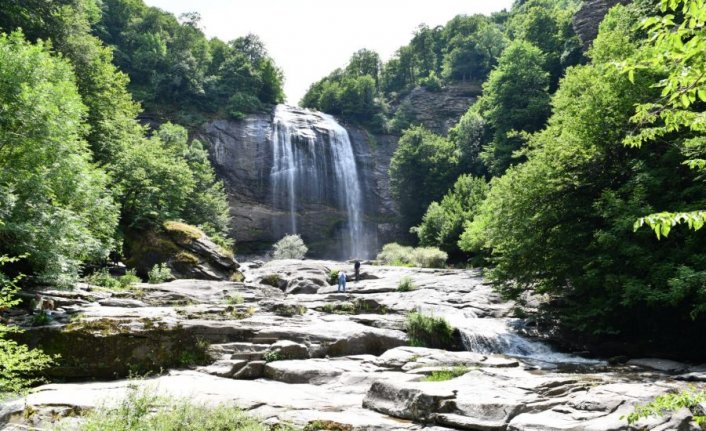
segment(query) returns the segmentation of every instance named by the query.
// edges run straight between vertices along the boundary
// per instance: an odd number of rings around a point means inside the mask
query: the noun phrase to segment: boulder
[[[676,373],[685,371],[690,367],[683,363],[665,359],[653,358],[641,358],[639,359],[634,359],[627,362],[627,365],[635,366],[654,370],[666,373]]]
[[[168,221],[159,229],[133,233],[125,238],[125,250],[128,257],[127,264],[135,269],[139,275],[146,278],[151,268],[156,265],[165,263],[171,271],[173,277],[178,278],[239,281],[243,279],[242,273],[238,271],[239,265],[231,252],[214,243],[204,232],[197,228],[180,222]]]
[[[308,359],[310,356],[308,349],[304,345],[287,340],[280,340],[270,346],[267,353],[274,354],[283,359]]]

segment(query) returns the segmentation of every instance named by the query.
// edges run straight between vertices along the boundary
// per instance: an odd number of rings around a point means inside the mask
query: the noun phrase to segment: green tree
[[[543,69],[544,57],[540,50],[527,42],[515,41],[508,46],[500,57],[497,68],[493,70],[483,87],[483,97],[478,101],[480,113],[487,122],[493,133],[492,141],[485,147],[482,157],[489,171],[494,175],[500,175],[511,165],[521,159],[514,153],[523,146],[523,139],[517,132],[532,132],[542,129],[550,112],[548,88],[549,74]]]
[[[390,174],[392,193],[399,206],[402,227],[406,230],[419,222],[430,203],[441,198],[453,183],[458,174],[458,150],[449,140],[437,135],[421,126],[413,126],[404,132],[393,155],[390,166]]]
[[[424,216],[420,225],[413,228],[419,239],[420,244],[424,246],[436,246],[453,256],[458,256],[460,251],[458,242],[464,228],[464,224],[472,221],[488,191],[488,184],[483,178],[475,178],[466,174],[459,177],[454,185],[440,202],[432,202]]]
[[[0,228],[0,254],[27,255],[25,265],[38,281],[64,284],[75,278],[82,263],[105,258],[114,245],[113,235],[117,222],[118,209],[107,191],[108,180],[105,173],[91,164],[91,154],[84,138],[86,131],[83,121],[87,112],[77,90],[71,65],[65,60],[51,57],[47,45],[26,43],[23,34],[17,32],[0,36],[0,120],[0,219],[4,223]]]
[[[689,158],[684,163],[693,169],[701,171],[706,170],[706,112],[703,107],[706,102],[706,59],[703,54],[706,50],[706,6],[702,1],[690,0],[662,0],[660,4],[663,15],[650,17],[642,23],[642,28],[649,33],[649,50],[646,55],[638,55],[628,60],[622,67],[634,82],[636,70],[649,69],[665,71],[667,77],[656,84],[662,91],[659,98],[638,105],[632,121],[642,127],[625,139],[626,145],[638,147],[647,142],[663,139],[670,134],[685,130],[691,132],[688,138],[681,143],[682,152]],[[652,228],[658,237],[668,236],[673,226],[684,223],[695,230],[701,229],[706,221],[706,210],[693,202],[687,207],[692,206],[696,210],[679,212],[660,212],[638,219],[635,225],[636,229],[646,224]]]
[[[683,164],[679,146],[648,142],[641,151],[621,145],[623,140],[631,131],[630,114],[633,107],[656,97],[653,86],[664,78],[660,71],[646,70],[635,73],[633,86],[614,66],[615,62],[644,53],[631,27],[636,21],[631,8],[615,7],[602,23],[599,36],[590,52],[592,64],[569,69],[553,99],[553,115],[546,130],[532,136],[527,162],[510,168],[504,176],[493,180],[491,189],[479,212],[462,237],[461,246],[465,249],[481,246],[492,251],[494,265],[489,275],[505,295],[517,298],[526,290],[549,295],[554,306],[543,306],[543,312],[552,322],[585,334],[617,335],[632,342],[648,344],[653,348],[667,342],[672,350],[702,356],[705,350],[692,342],[706,327],[706,295],[703,289],[706,271],[706,251],[702,235],[673,234],[661,244],[656,243],[649,232],[632,232],[635,218],[656,206],[665,206],[688,199],[703,206],[706,201],[706,189],[693,186],[691,172]],[[687,134],[672,134],[669,142],[679,143]],[[683,334],[684,343],[674,339],[673,333]]]

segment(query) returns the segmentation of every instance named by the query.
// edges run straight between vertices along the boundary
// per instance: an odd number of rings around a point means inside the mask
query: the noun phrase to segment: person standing
[[[358,282],[360,273],[360,268],[361,264],[359,260],[355,260],[354,265],[354,267],[355,281]]]
[[[345,272],[341,270],[338,275],[338,292],[345,292],[346,284],[346,276]]]

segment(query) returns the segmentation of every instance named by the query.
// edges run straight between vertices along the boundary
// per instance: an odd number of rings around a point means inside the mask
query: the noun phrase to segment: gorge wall
[[[208,142],[212,162],[218,175],[224,180],[231,205],[233,235],[240,253],[262,253],[270,249],[272,244],[288,233],[300,233],[310,250],[309,255],[333,258],[371,258],[380,245],[397,237],[395,222],[396,210],[390,194],[388,167],[398,139],[393,136],[372,135],[359,127],[347,126],[345,131],[328,115],[279,104],[272,113],[251,115],[240,121],[216,120],[206,124],[202,138]],[[359,227],[354,226],[355,218]]]

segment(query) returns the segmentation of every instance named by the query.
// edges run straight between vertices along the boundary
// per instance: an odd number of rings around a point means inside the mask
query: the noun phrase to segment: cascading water
[[[582,364],[594,364],[601,362],[555,351],[549,346],[541,342],[528,339],[514,332],[511,327],[513,320],[509,319],[479,318],[471,318],[464,321],[458,328],[466,349],[473,352],[484,354],[503,354],[536,361],[547,364],[559,364],[563,363]]]
[[[297,213],[306,205],[313,206],[331,205],[345,213],[346,223],[342,239],[342,258],[367,258],[370,252],[363,222],[364,200],[354,152],[347,130],[328,115],[285,105],[278,105],[275,110],[272,138],[273,163],[270,176],[274,209],[288,211],[287,223],[273,226],[278,233],[298,233]]]

